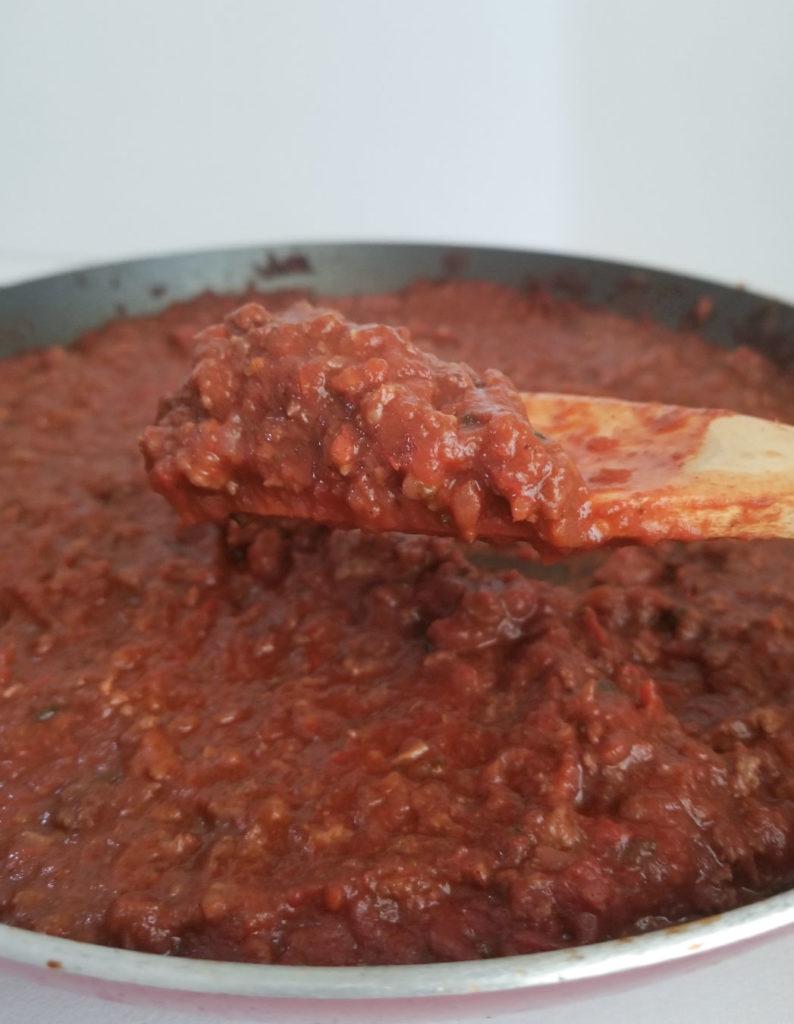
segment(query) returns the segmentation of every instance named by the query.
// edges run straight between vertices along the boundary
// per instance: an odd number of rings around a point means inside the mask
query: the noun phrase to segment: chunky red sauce
[[[580,476],[558,447],[531,428],[521,395],[499,370],[486,370],[481,377],[465,364],[447,362],[414,346],[405,331],[386,325],[349,323],[337,313],[300,305],[282,317],[272,317],[263,306],[251,302],[201,335],[190,379],[164,407],[157,424],[144,433],[143,444],[152,483],[189,522],[223,521],[231,514],[285,515],[342,527],[462,536],[467,540],[518,535],[554,549],[580,546],[587,533],[587,492]]]
[[[391,963],[499,956],[636,933],[732,907],[794,883],[794,546],[783,541],[629,547],[562,563],[553,582],[484,548],[439,538],[336,530],[282,520],[187,526],[148,485],[137,442],[164,391],[175,390],[189,371],[193,335],[241,303],[207,296],[154,318],[120,321],[87,336],[76,346],[6,360],[0,374],[0,859],[0,918],[7,923],[106,944],[191,956],[287,963]],[[406,325],[419,345],[448,358],[505,370],[519,385],[702,404],[702,400],[764,415],[791,416],[792,379],[749,350],[714,351],[698,338],[486,284],[417,285],[400,294],[332,300],[350,321]],[[266,299],[275,311],[295,297]]]

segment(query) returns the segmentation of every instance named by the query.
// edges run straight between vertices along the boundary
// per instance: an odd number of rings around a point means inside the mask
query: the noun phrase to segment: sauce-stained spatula
[[[597,544],[620,539],[654,542],[665,539],[794,537],[794,427],[732,412],[632,402],[608,398],[550,393],[524,393],[523,397],[532,426],[557,442],[573,460],[591,491],[593,538]]]

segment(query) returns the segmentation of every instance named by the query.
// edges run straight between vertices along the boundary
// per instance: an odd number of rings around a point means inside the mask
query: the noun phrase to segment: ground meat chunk
[[[575,468],[558,447],[532,430],[519,393],[499,371],[487,370],[480,376],[464,363],[448,363],[414,346],[406,330],[385,325],[350,323],[337,313],[304,305],[275,317],[258,304],[248,304],[200,336],[192,375],[176,396],[166,402],[157,423],[141,439],[152,482],[189,521],[222,520],[232,513],[297,516],[337,526],[425,533],[455,533],[466,539],[520,535],[545,547],[571,547],[580,542],[588,527],[587,491]]]

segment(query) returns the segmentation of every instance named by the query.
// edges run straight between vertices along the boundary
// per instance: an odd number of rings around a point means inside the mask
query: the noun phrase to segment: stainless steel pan
[[[0,966],[102,995],[190,1009],[222,1008],[240,1016],[277,1020],[315,1020],[333,1013],[353,1020],[371,1017],[376,1006],[378,1020],[430,1020],[459,1019],[575,998],[682,969],[740,953],[748,943],[773,942],[794,925],[794,892],[788,892],[720,916],[633,938],[562,951],[478,962],[391,967],[349,968],[290,967],[201,962],[92,946],[0,925]],[[149,313],[207,290],[238,293],[248,289],[302,288],[333,294],[395,289],[418,278],[461,276],[515,285],[543,287],[556,294],[642,316],[670,325],[697,323],[702,333],[721,345],[751,344],[787,367],[794,366],[794,307],[736,289],[663,272],[574,257],[510,250],[403,244],[318,244],[269,246],[158,257],[75,271],[0,289],[0,356],[53,343],[67,343],[86,329],[120,314]]]

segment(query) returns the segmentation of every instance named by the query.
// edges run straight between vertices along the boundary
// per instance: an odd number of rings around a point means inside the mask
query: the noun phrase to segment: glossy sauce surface
[[[164,402],[158,421],[143,434],[142,443],[152,486],[166,497],[186,522],[223,521],[233,514],[282,515],[338,527],[460,536],[464,539],[518,537],[552,550],[581,546],[587,538],[588,493],[578,473],[559,447],[531,428],[521,395],[504,375],[493,368],[478,374],[464,363],[445,361],[414,346],[407,331],[382,324],[353,324],[336,313],[300,303],[286,315],[272,316],[263,306],[251,302],[199,336],[192,373],[174,397]]]
[[[177,388],[189,371],[193,335],[242,303],[240,297],[202,298],[155,318],[115,322],[75,346],[6,360],[0,374],[0,517],[0,915],[5,922],[91,941],[180,955],[284,963],[399,963],[506,955],[628,934],[724,910],[794,881],[793,546],[785,541],[627,547],[562,564],[553,583],[530,563],[447,539],[335,530],[280,520],[187,526],[148,485],[137,442],[163,393]],[[415,341],[447,358],[506,371],[519,386],[698,404],[705,390],[720,406],[791,418],[792,380],[750,350],[714,351],[696,337],[486,284],[418,285],[396,295],[321,300],[356,322],[406,325]],[[297,296],[264,297],[272,310],[288,307]]]

